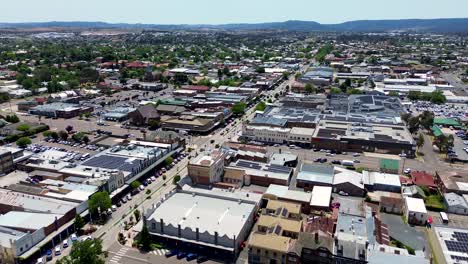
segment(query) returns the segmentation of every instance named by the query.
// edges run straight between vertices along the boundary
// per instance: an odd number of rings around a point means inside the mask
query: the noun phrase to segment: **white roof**
[[[198,228],[200,233],[208,232],[213,235],[217,232],[220,237],[225,236],[231,237],[238,236],[255,208],[255,203],[240,202],[236,200],[231,200],[181,192],[177,192],[164,201],[159,206],[149,218],[158,221],[162,218],[165,225],[171,225],[175,227],[180,225],[181,229],[188,228],[195,230]]]
[[[408,209],[408,211],[412,212],[427,213],[426,206],[425,208],[424,200],[422,199],[410,197],[405,197],[405,202]]]
[[[290,200],[309,203],[311,199],[312,195],[311,193],[307,193],[302,191],[289,190],[287,186],[278,185],[272,184],[271,183],[265,193],[266,194],[268,194],[276,196],[276,197]]]
[[[401,186],[400,178],[399,175],[395,174],[382,173],[378,172],[373,172],[363,171],[363,173],[364,181],[369,184],[380,184],[382,185]]]
[[[325,207],[329,207],[331,198],[332,188],[333,187],[325,186],[314,186],[312,193],[312,197],[310,203],[311,206]]]
[[[60,218],[63,216],[61,215],[45,213],[35,213],[16,211],[12,211],[0,216],[0,226],[30,230],[36,230],[50,225],[55,222],[55,220]]]
[[[360,173],[353,171],[340,167],[335,167],[335,175],[333,181],[333,185],[335,185],[345,183],[350,183],[362,189],[364,189],[363,179],[363,175]]]

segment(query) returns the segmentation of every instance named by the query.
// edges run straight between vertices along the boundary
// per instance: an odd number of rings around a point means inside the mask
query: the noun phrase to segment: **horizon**
[[[415,19],[437,19],[468,18],[468,1],[448,0],[443,2],[434,0],[396,0],[389,4],[382,1],[370,0],[351,1],[333,0],[324,3],[312,0],[292,0],[287,3],[281,2],[262,0],[251,1],[247,0],[238,0],[234,2],[220,3],[214,0],[187,1],[183,0],[174,0],[170,2],[159,0],[150,1],[144,0],[137,0],[130,2],[122,0],[104,0],[96,2],[92,0],[71,1],[51,0],[34,1],[28,0],[7,1],[2,4],[3,10],[23,10],[19,12],[6,12],[2,14],[1,23],[32,23],[55,22],[101,22],[113,24],[123,23],[128,24],[190,25],[212,25],[266,23],[288,21],[292,20],[317,22],[321,24],[337,24],[350,21],[363,20],[392,20]]]
[[[232,25],[253,24],[283,23],[296,21],[299,22],[313,22],[318,23],[322,25],[329,25],[340,24],[349,22],[364,21],[391,21],[414,20],[437,20],[460,19],[468,19],[468,17],[436,17],[434,18],[413,18],[391,19],[368,19],[350,20],[344,21],[337,23],[322,23],[317,21],[311,20],[303,20],[293,19],[277,21],[269,21],[247,22],[240,22],[218,23],[144,23],[116,22],[100,21],[76,20],[62,21],[58,20],[40,21],[32,21],[14,22],[10,22],[0,21],[0,24],[34,24],[57,23],[101,23],[113,25],[123,24],[134,25],[176,25],[201,26],[205,25],[210,26]]]

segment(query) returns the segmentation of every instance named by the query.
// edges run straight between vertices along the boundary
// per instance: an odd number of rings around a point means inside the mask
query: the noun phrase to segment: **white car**
[[[359,157],[361,155],[358,153],[353,153],[353,157]]]
[[[341,191],[340,190],[339,194],[344,196],[348,196],[348,193]]]
[[[75,235],[77,234],[72,234],[71,237],[71,241],[73,242],[78,240],[77,236]]]
[[[411,173],[411,169],[410,168],[406,168],[404,171],[405,174],[410,174]]]
[[[112,205],[111,209],[112,211],[116,211],[117,210],[117,206],[116,205]]]
[[[38,258],[36,264],[43,264],[44,262],[42,257],[40,258]]]
[[[64,240],[62,243],[63,248],[67,248],[69,245],[68,240]]]
[[[126,200],[132,200],[132,198],[131,194],[127,194],[126,198],[128,199]]]
[[[150,177],[151,181],[154,181],[152,182],[156,181],[156,177],[155,176],[152,176]]]
[[[56,245],[54,252],[55,252],[55,256],[61,255],[61,248],[59,244],[57,247]]]
[[[404,157],[404,158],[408,156],[404,153],[399,154],[400,157]]]

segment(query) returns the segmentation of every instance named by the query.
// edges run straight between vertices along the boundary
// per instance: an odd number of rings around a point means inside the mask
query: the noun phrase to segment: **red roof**
[[[414,184],[415,184],[419,186],[436,187],[433,176],[423,171],[415,171],[411,173],[411,176],[413,180]]]
[[[406,177],[402,176],[400,176],[400,180],[401,184],[407,185],[411,185],[414,184],[411,178]]]

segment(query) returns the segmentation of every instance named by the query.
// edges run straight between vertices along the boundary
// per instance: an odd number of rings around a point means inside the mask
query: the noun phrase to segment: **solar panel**
[[[456,232],[454,232],[453,235],[454,239],[455,238],[459,241],[464,242],[468,242],[468,233]]]
[[[467,242],[451,241],[446,240],[445,243],[449,251],[458,252],[468,253],[468,244]]]
[[[468,261],[468,257],[465,257],[461,256],[451,255],[451,259],[458,261]]]

